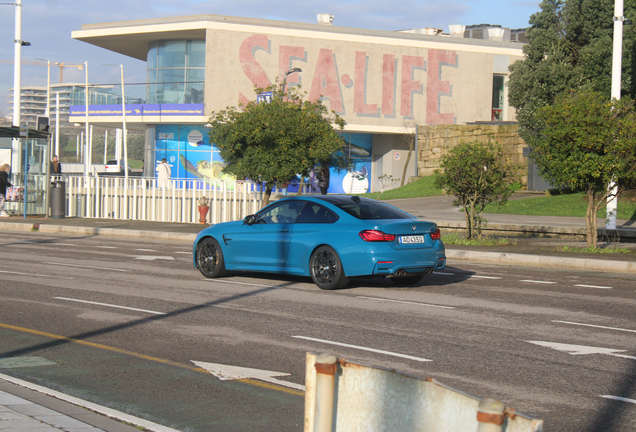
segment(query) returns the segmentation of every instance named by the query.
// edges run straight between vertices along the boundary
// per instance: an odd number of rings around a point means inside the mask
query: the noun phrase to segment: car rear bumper
[[[446,262],[445,250],[442,241],[436,241],[433,247],[428,248],[397,250],[385,243],[369,243],[366,253],[353,255],[342,254],[341,259],[347,276],[383,275],[387,276],[404,271],[408,274],[421,274],[444,269]]]

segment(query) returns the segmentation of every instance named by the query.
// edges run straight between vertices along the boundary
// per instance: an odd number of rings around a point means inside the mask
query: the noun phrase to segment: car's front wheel
[[[224,276],[226,272],[223,255],[220,246],[216,240],[212,238],[207,238],[200,242],[196,249],[197,257],[197,267],[203,276],[207,278],[215,278]]]
[[[349,280],[346,276],[340,259],[335,250],[328,246],[322,246],[315,250],[310,259],[310,273],[313,281],[320,289],[327,290],[337,289],[346,286]]]

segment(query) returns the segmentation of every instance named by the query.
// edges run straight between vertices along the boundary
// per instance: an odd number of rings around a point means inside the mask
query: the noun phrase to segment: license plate
[[[400,236],[399,239],[399,243],[402,244],[406,244],[423,243],[425,242],[424,237],[425,236]]]

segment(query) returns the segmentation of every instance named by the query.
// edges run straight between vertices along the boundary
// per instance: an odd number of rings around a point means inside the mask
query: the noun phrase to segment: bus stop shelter
[[[25,216],[29,215],[48,216],[49,172],[49,132],[41,130],[11,126],[0,126],[0,166],[8,163],[11,167],[9,178],[14,187],[16,192],[10,196],[5,204],[5,209],[9,214]]]

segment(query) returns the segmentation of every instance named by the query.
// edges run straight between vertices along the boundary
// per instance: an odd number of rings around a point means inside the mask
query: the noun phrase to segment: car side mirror
[[[257,216],[255,215],[248,215],[243,220],[245,224],[251,225],[255,223],[257,219]]]

